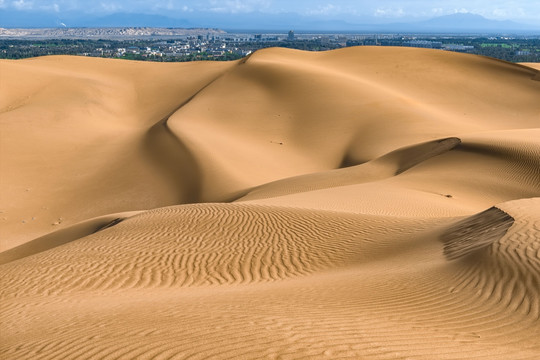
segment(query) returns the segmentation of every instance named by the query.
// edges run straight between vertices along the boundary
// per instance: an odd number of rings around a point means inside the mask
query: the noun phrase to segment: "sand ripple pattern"
[[[498,205],[505,211],[494,208],[464,220],[442,219],[423,220],[240,204],[189,205],[155,210],[138,215],[88,237],[2,266],[2,324],[11,333],[0,348],[0,357],[23,359],[272,359],[303,358],[432,359],[434,354],[447,359],[534,359],[540,351],[537,341],[540,219],[533,215],[540,204],[537,198]],[[444,248],[438,240],[443,236],[465,236],[473,242],[475,230],[482,245],[468,248],[453,260],[443,256]],[[494,224],[505,223],[511,215],[514,221],[502,237],[485,242],[481,238],[490,232],[477,226],[479,217],[487,217]],[[24,324],[36,323],[42,313],[48,314],[47,337]],[[467,232],[455,232],[462,225],[473,224]]]
[[[540,360],[540,93],[539,70],[483,57],[423,49],[379,47],[360,47],[320,53],[264,48],[241,61],[224,63],[157,64],[76,57],[49,57],[16,61],[0,60],[3,76],[0,82],[2,151],[0,227],[7,243],[0,255],[0,360],[106,359],[111,360],[152,359],[432,359]]]
[[[471,227],[467,233],[467,238],[478,244],[477,250],[473,252],[471,247],[467,246],[467,253],[460,251],[454,252],[450,249],[450,254],[465,256],[459,261],[460,267],[459,274],[456,278],[456,285],[453,291],[460,291],[465,288],[473,288],[482,299],[493,306],[502,306],[508,311],[522,315],[530,321],[540,321],[540,215],[540,198],[523,200],[502,204],[504,211],[494,208],[458,223],[460,227],[469,224],[478,224],[478,219],[484,218],[484,225],[481,229],[476,225],[476,237],[472,236]],[[443,235],[448,240],[450,232]],[[490,232],[485,232],[487,225]],[[510,213],[515,219],[510,216],[506,212]],[[455,227],[451,230],[455,233]]]
[[[374,217],[362,217],[338,213],[240,204],[204,204],[172,207],[155,210],[130,218],[119,224],[54,250],[45,252],[6,264],[1,272],[5,286],[0,292],[5,297],[15,297],[24,295],[56,295],[70,291],[107,291],[131,288],[180,287],[266,282],[307,275],[321,270],[344,266],[365,260],[379,249],[385,248],[384,243],[377,243],[371,234],[382,233],[399,237],[406,234],[395,221]],[[20,290],[15,291],[9,284]]]

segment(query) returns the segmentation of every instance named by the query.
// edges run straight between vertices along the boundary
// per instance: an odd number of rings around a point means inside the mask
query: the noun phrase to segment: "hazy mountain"
[[[184,19],[179,19],[158,15],[141,14],[121,13],[117,13],[102,17],[91,18],[81,22],[76,26],[93,27],[115,27],[119,26],[124,27],[192,27],[193,25],[191,22]]]
[[[90,15],[83,15],[79,13],[45,13],[25,11],[18,11],[2,9],[0,13],[0,27],[54,27],[59,26],[82,27],[207,27],[234,30],[270,30],[283,31],[291,29],[298,31],[350,31],[373,32],[423,32],[446,33],[470,33],[531,32],[540,33],[540,28],[509,21],[499,21],[487,19],[479,15],[464,13],[443,16],[420,22],[409,22],[381,24],[377,18],[359,18],[347,21],[332,19],[323,20],[291,13],[270,14],[258,12],[229,14],[210,12],[203,12],[181,13],[182,17],[172,13],[167,16],[150,14],[118,13],[104,16]]]
[[[417,22],[406,22],[398,23],[376,24],[368,22],[361,24],[354,24],[342,22],[341,24],[333,23],[335,25],[341,25],[340,29],[345,30],[368,31],[393,32],[420,32],[443,33],[490,33],[513,32],[518,33],[533,32],[540,33],[540,27],[536,27],[509,21],[500,21],[488,19],[476,14],[464,13],[455,14],[438,17],[423,21]]]
[[[460,32],[481,31],[495,32],[504,31],[522,31],[535,29],[531,26],[509,21],[501,21],[488,19],[476,14],[466,13],[458,13],[454,14],[438,17],[425,21],[414,24],[402,24],[404,28],[412,28],[424,31]]]

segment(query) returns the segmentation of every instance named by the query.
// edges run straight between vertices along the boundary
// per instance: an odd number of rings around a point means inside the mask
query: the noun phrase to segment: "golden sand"
[[[60,56],[0,62],[0,359],[532,359],[540,358],[540,69],[539,64],[512,64],[484,57],[424,49],[377,47],[360,47],[320,53],[281,49],[263,49],[240,61],[165,64]]]

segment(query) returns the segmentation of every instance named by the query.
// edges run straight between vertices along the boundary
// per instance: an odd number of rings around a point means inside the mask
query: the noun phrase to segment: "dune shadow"
[[[152,163],[158,167],[170,186],[175,192],[175,196],[168,201],[169,205],[175,204],[194,203],[199,201],[201,190],[201,171],[195,158],[184,143],[171,131],[167,125],[168,117],[151,127],[145,136],[143,147],[145,152]]]
[[[170,117],[172,116],[192,101],[206,89],[232,70],[230,69],[221,73],[196,91],[189,97],[151,127],[146,134],[143,146],[152,163],[156,164],[161,170],[165,177],[170,183],[172,188],[177,190],[176,198],[169,200],[168,205],[192,203],[200,202],[202,189],[202,172],[196,158],[184,143],[180,137],[172,131],[168,124]]]
[[[46,251],[63,245],[107,229],[117,225],[126,219],[141,212],[140,211],[120,213],[106,215],[80,222],[62,229],[50,233],[30,241],[14,248],[4,251],[0,253],[0,265],[4,264]]]
[[[449,151],[461,144],[461,139],[454,137],[450,137],[415,145],[409,148],[397,150],[395,154],[398,155],[397,164],[398,167],[395,174],[398,175],[427,160],[433,157],[440,155]]]
[[[444,255],[449,260],[453,260],[465,257],[477,251],[488,247],[499,240],[504,237],[508,230],[514,224],[514,218],[505,212],[496,207],[492,207],[487,210],[467,218],[456,223],[446,230],[440,237],[444,245]]]
[[[371,160],[372,163],[389,164],[395,168],[394,175],[398,175],[408,170],[421,163],[434,157],[445,153],[461,145],[462,141],[456,137],[449,137],[403,147],[399,148],[381,156],[381,157]],[[364,161],[360,162],[352,157],[348,152],[343,157],[339,168],[345,168],[360,165],[367,162]]]

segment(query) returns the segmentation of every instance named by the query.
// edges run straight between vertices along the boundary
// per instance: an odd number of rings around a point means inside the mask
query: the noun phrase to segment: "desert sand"
[[[0,359],[540,359],[540,67],[536,64],[512,64],[485,57],[425,49],[378,47],[359,47],[319,53],[274,48],[262,50],[235,62],[155,63],[63,56],[0,62],[0,341]]]

